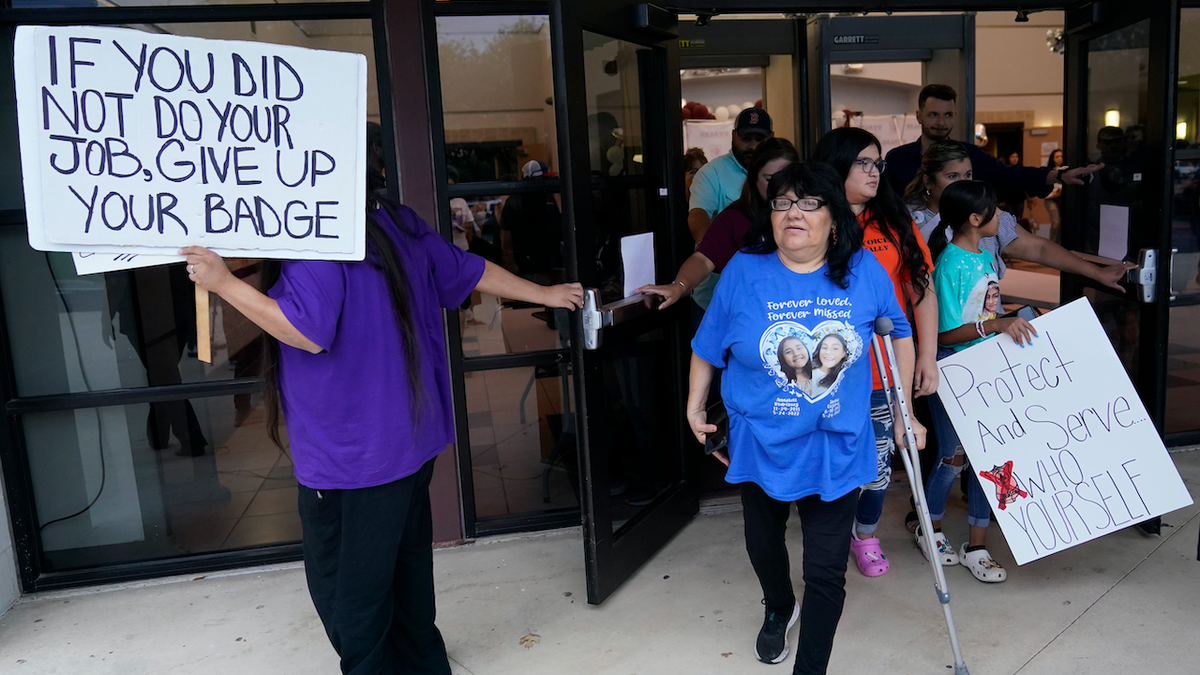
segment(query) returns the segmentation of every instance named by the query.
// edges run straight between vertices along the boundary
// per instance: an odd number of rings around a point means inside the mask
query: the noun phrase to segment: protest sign
[[[363,55],[312,50],[263,43],[208,40],[113,28],[19,26],[14,55],[21,155],[30,245],[37,250],[127,254],[172,254],[185,245],[200,244],[228,256],[339,260],[362,260],[365,252],[365,178],[366,64]]]
[[[1081,298],[1032,321],[1039,335],[1024,349],[1006,335],[1001,334],[937,362],[941,379],[938,392],[1018,564],[1026,563],[1190,504],[1192,500],[1144,407],[1087,299]]]
[[[139,268],[179,262],[183,257],[176,255],[155,255],[124,253],[110,253],[76,252],[71,255],[78,275],[84,275]]]

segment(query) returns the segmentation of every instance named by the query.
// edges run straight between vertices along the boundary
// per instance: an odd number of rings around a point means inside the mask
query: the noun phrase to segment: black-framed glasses
[[[884,173],[886,166],[886,161],[882,159],[876,160],[872,160],[868,158],[860,158],[851,163],[865,173],[870,173],[872,167],[880,174]]]
[[[803,198],[794,200],[784,197],[778,197],[770,201],[771,210],[779,212],[785,212],[790,210],[793,204],[797,206],[801,211],[810,212],[818,210],[827,204],[827,201],[817,198]]]

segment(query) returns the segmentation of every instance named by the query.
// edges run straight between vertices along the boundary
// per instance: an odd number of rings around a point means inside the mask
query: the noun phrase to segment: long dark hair
[[[969,160],[970,156],[965,146],[957,141],[939,141],[932,144],[924,153],[921,164],[912,182],[906,187],[903,197],[903,201],[910,204],[928,205],[925,198],[925,193],[928,188],[928,183],[951,162],[956,161]]]
[[[1061,148],[1057,148],[1052,150],[1047,159],[1047,164],[1046,168],[1053,169],[1057,168],[1063,165],[1063,161],[1056,161],[1054,160],[1056,154],[1065,159],[1065,153]]]
[[[789,382],[798,382],[797,373],[803,373],[807,380],[811,380],[812,374],[812,358],[802,340],[795,336],[790,336],[781,341],[777,349],[777,359],[780,364],[781,370],[787,378]],[[798,369],[794,368],[784,360],[783,350],[784,344],[793,339],[798,342],[801,348],[804,349],[807,357],[806,363]]]
[[[819,341],[814,350],[815,357],[820,363],[820,354],[821,346],[828,338],[836,338],[841,344],[845,354],[839,363],[834,367],[820,380],[819,385],[825,388],[831,387],[846,364],[850,355],[850,351],[847,342],[842,336],[837,333],[829,333]],[[823,362],[820,367],[824,367]]]
[[[907,273],[909,282],[917,292],[917,302],[923,301],[930,282],[928,266],[914,230],[912,219],[904,203],[880,173],[876,195],[866,203],[866,208],[870,210],[872,222],[876,223],[890,243],[899,250],[903,271]],[[844,183],[860,153],[866,148],[873,145],[882,157],[882,146],[874,135],[864,129],[852,127],[842,127],[830,131],[821,138],[814,150],[812,159],[829,164],[837,171]]]
[[[405,224],[395,205],[385,200],[376,199],[367,203],[380,206],[379,211],[368,210],[366,225],[367,253],[365,263],[380,271],[387,283],[393,314],[400,332],[410,397],[410,406],[414,419],[422,404],[424,395],[421,379],[421,359],[413,310],[410,284],[394,242],[379,221],[379,213],[383,212],[403,235],[416,236]],[[267,432],[270,439],[280,448],[284,447],[280,433],[281,401],[279,386],[279,370],[280,348],[278,340],[264,332],[261,337],[263,344],[263,403],[268,415]],[[277,260],[263,260],[260,277],[261,289],[265,294],[279,279],[282,264]]]
[[[849,285],[846,279],[851,258],[862,246],[862,228],[846,200],[843,183],[834,169],[826,164],[814,161],[799,161],[793,163],[774,175],[768,185],[768,202],[790,190],[798,197],[815,197],[825,201],[833,222],[826,255],[827,277],[844,290]],[[749,253],[761,254],[774,253],[778,248],[771,222],[772,211],[768,210],[754,221],[745,238],[744,249]]]
[[[739,199],[729,206],[740,209],[752,223],[761,215],[770,211],[767,201],[758,192],[756,183],[765,165],[777,159],[785,159],[792,163],[800,160],[799,154],[791,142],[785,138],[772,137],[759,144],[753,152]]]
[[[971,215],[977,214],[983,217],[983,223],[990,222],[997,209],[997,200],[995,190],[990,183],[974,180],[963,180],[951,184],[943,190],[939,203],[940,224],[931,233],[928,244],[932,255],[936,258],[945,249],[949,242],[945,232],[947,227],[957,233],[969,225]]]

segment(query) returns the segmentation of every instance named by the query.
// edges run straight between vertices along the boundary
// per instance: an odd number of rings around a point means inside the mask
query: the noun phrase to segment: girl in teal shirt
[[[936,258],[934,278],[939,310],[939,359],[985,340],[993,334],[1006,333],[1017,343],[1030,342],[1036,334],[1031,324],[1019,317],[997,317],[1000,310],[999,285],[992,254],[979,248],[980,239],[998,234],[999,216],[994,189],[987,183],[966,179],[947,186],[940,199],[939,210],[943,222],[953,230],[953,238],[947,243],[944,228],[936,228],[929,240],[930,251]],[[976,475],[968,480],[968,511],[969,539],[957,553],[940,529],[951,487],[966,465],[964,449],[938,395],[930,399],[931,412],[939,441],[939,462],[929,476],[926,491],[940,562],[944,565],[963,564],[980,580],[991,583],[1004,582],[1007,572],[989,555],[984,542],[992,511]],[[923,551],[924,533],[918,528],[917,537]]]

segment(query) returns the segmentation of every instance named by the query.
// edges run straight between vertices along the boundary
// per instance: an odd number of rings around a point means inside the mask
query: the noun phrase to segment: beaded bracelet
[[[981,338],[986,338],[987,334],[984,329],[984,320],[979,320],[975,322],[975,325],[977,332]]]

